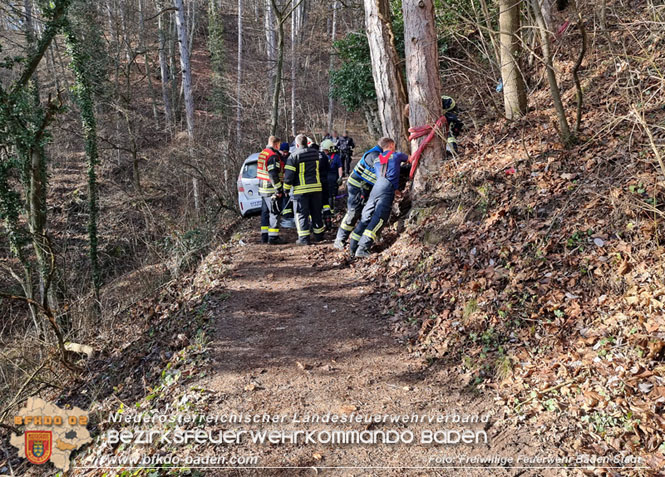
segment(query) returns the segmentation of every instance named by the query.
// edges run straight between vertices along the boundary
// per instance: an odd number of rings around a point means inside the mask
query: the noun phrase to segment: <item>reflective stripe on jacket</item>
[[[269,196],[280,190],[283,186],[281,180],[283,172],[283,165],[281,161],[281,154],[272,148],[268,147],[259,154],[257,165],[257,177],[259,180],[259,193],[265,196]]]
[[[323,187],[321,177],[327,175],[327,164],[321,164],[328,159],[321,155],[318,150],[311,148],[297,148],[292,155],[288,158],[285,168],[284,183],[287,190],[291,189],[293,194],[301,194],[317,192],[323,192]]]
[[[349,177],[348,182],[357,187],[365,187],[364,182],[370,186],[373,186],[376,182],[376,173],[374,169],[374,162],[383,151],[378,145],[365,152],[360,160],[357,164]]]

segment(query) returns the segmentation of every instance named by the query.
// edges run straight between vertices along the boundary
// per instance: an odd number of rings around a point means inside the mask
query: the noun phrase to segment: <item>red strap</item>
[[[417,169],[420,157],[425,148],[431,141],[438,130],[445,126],[445,130],[448,131],[448,123],[445,116],[441,116],[433,126],[427,125],[409,128],[410,135],[409,141],[428,135],[421,143],[417,149],[412,155],[410,161],[412,165],[410,173],[409,180],[412,180]]]
[[[384,153],[379,155],[381,165],[382,164],[387,164],[390,158],[394,151],[388,151]]]

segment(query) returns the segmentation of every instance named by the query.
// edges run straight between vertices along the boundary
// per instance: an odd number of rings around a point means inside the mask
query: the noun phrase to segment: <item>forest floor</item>
[[[334,249],[330,240],[305,248],[295,246],[293,232],[286,234],[291,243],[277,247],[257,244],[256,219],[249,221],[231,242],[206,257],[191,284],[206,291],[193,294],[205,304],[193,308],[195,316],[207,316],[206,338],[195,337],[185,351],[172,356],[161,376],[162,383],[135,405],[142,413],[163,408],[166,402],[172,409],[210,415],[241,414],[283,416],[281,423],[202,426],[205,430],[240,429],[251,431],[329,430],[412,431],[415,437],[414,444],[255,444],[247,440],[224,450],[229,457],[258,456],[258,461],[244,468],[204,470],[205,475],[483,475],[570,475],[571,470],[486,468],[461,470],[441,468],[444,457],[452,460],[451,468],[464,456],[501,457],[566,455],[558,444],[559,436],[502,419],[490,391],[480,392],[450,364],[442,360],[431,364],[409,353],[394,331],[394,321],[377,310],[377,291],[359,266]],[[303,423],[295,421],[328,414],[341,416],[410,415],[461,417],[480,416],[486,423],[381,423],[377,424]],[[466,445],[416,443],[425,429],[486,431],[488,443]],[[188,455],[220,455],[220,448],[209,445],[186,449]],[[121,446],[113,451],[117,455],[133,455],[138,449]],[[160,449],[148,452],[182,454],[183,448]],[[93,454],[99,455],[110,450],[98,441]],[[223,272],[216,266],[223,262]]]
[[[213,373],[199,385],[214,392],[216,398],[209,411],[217,414],[244,413],[288,416],[286,423],[270,425],[267,429],[306,429],[410,430],[418,437],[423,429],[486,429],[490,445],[349,445],[345,446],[303,445],[251,446],[236,450],[261,457],[259,466],[284,466],[306,468],[302,475],[313,475],[312,468],[327,469],[342,467],[342,475],[397,475],[431,473],[433,469],[418,469],[437,465],[429,460],[445,456],[534,455],[554,455],[555,442],[545,443],[543,436],[535,436],[527,430],[508,429],[493,418],[493,402],[461,381],[458,375],[445,365],[424,368],[422,362],[409,356],[390,331],[387,322],[374,305],[372,285],[351,267],[329,242],[303,249],[292,244],[276,247],[261,245],[246,246],[234,259],[236,266],[232,281],[226,284],[225,291],[230,295],[221,308],[212,347]],[[460,415],[490,415],[489,423],[472,425],[448,424],[364,424],[344,425],[295,423],[293,416],[324,415],[329,413],[340,415]],[[457,475],[457,470],[443,471],[439,475]],[[287,469],[282,475],[294,475],[296,469]],[[476,475],[488,475],[485,468]],[[493,471],[494,475],[509,475]]]
[[[363,263],[353,262],[332,247],[331,239],[306,248],[294,246],[295,234],[287,230],[288,245],[272,246],[258,244],[257,218],[244,222],[230,240],[211,252],[188,279],[178,282],[180,292],[166,291],[127,315],[147,328],[126,332],[131,339],[112,354],[100,356],[89,364],[95,375],[58,401],[90,409],[96,441],[76,457],[72,475],[134,475],[131,465],[101,466],[98,459],[104,456],[139,458],[150,456],[257,458],[249,463],[201,469],[172,469],[168,475],[490,475],[558,476],[571,475],[571,470],[534,468],[506,469],[505,465],[463,470],[455,467],[465,455],[487,458],[529,456],[554,457],[566,454],[560,446],[558,434],[504,418],[491,391],[480,391],[450,363],[443,360],[428,362],[407,351],[389,316],[380,312],[376,302],[382,294],[375,289]],[[178,427],[207,430],[215,435],[221,430],[270,431],[412,431],[415,440],[410,444],[253,443],[249,437],[230,445],[136,444],[113,444],[108,442],[108,430],[169,429],[169,424],[144,426],[110,421],[111,412],[148,415],[279,415],[279,423],[187,424]],[[305,423],[308,416],[415,415],[448,418],[448,423]],[[486,431],[487,443],[433,445],[419,443],[422,430]],[[161,475],[158,465],[143,465],[146,475]],[[479,416],[479,423],[454,422],[455,417]]]

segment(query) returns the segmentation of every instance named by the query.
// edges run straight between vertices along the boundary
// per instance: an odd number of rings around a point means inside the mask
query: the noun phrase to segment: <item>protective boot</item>
[[[279,245],[287,243],[281,237],[277,236],[274,236],[269,238],[269,242],[267,242],[271,245]]]
[[[368,250],[366,248],[362,247],[358,247],[358,248],[356,251],[354,256],[357,258],[366,258],[370,256],[370,254]]]

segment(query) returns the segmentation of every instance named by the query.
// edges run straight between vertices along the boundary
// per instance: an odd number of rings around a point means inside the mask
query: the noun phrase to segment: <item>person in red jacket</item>
[[[280,139],[274,136],[270,136],[267,147],[259,154],[257,166],[257,177],[259,180],[259,193],[262,198],[262,221],[261,225],[262,239],[262,243],[277,244],[285,243],[279,236],[279,229],[281,214],[281,205],[284,194],[282,180],[284,168],[282,157],[279,151]]]

